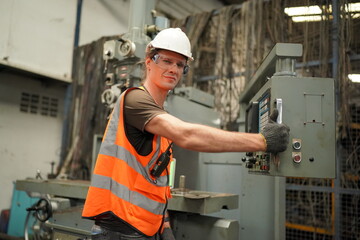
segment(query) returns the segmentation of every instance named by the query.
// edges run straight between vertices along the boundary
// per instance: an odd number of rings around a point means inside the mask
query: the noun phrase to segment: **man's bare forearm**
[[[184,136],[177,141],[174,139],[175,144],[179,145],[181,147],[191,150],[205,152],[243,152],[262,151],[266,151],[266,144],[262,135],[259,134],[236,132],[227,131],[203,125],[197,124],[190,124],[193,125],[183,132]]]

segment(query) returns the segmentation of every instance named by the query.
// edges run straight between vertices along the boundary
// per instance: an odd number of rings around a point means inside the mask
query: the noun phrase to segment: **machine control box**
[[[276,176],[322,178],[336,178],[336,171],[335,112],[335,98],[334,79],[328,78],[306,77],[298,77],[296,71],[296,58],[302,56],[302,44],[277,43],[264,60],[248,83],[240,97],[240,102],[246,106],[245,130],[251,133],[260,133],[268,121],[275,108],[279,111],[277,122],[286,124],[290,129],[289,145],[285,151],[277,154],[272,154],[264,152],[250,152],[242,159],[251,173],[258,173]]]
[[[286,151],[275,155],[263,152],[247,153],[246,164],[250,172],[267,174],[279,176],[306,177],[319,178],[335,178],[335,119],[334,96],[334,80],[329,78],[302,78],[290,76],[272,76],[249,103],[246,113],[246,131],[255,133],[260,132],[268,121],[273,110],[277,108],[279,112],[277,123],[283,123],[290,127],[290,137],[288,147]]]

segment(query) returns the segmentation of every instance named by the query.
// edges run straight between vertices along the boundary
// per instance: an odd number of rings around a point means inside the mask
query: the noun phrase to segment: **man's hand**
[[[290,130],[288,126],[284,124],[277,124],[276,120],[278,116],[278,111],[279,110],[275,109],[274,110],[270,117],[269,121],[265,126],[261,132],[261,133],[264,137],[267,145],[266,152],[276,154],[276,153],[285,151],[289,142],[289,132]]]

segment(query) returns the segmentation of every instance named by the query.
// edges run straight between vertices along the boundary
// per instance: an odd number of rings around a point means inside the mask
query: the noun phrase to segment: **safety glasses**
[[[169,57],[164,56],[159,54],[155,54],[152,58],[153,61],[160,67],[166,70],[170,69],[171,68],[175,65],[176,65],[177,69],[183,72],[184,75],[188,73],[189,67],[186,63],[186,62],[179,61]]]

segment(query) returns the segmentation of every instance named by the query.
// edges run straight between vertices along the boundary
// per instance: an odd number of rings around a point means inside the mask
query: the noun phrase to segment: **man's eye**
[[[178,68],[184,68],[185,66],[185,64],[183,63],[177,63]]]
[[[172,63],[172,61],[167,59],[165,59],[162,61],[166,64],[171,65]]]

